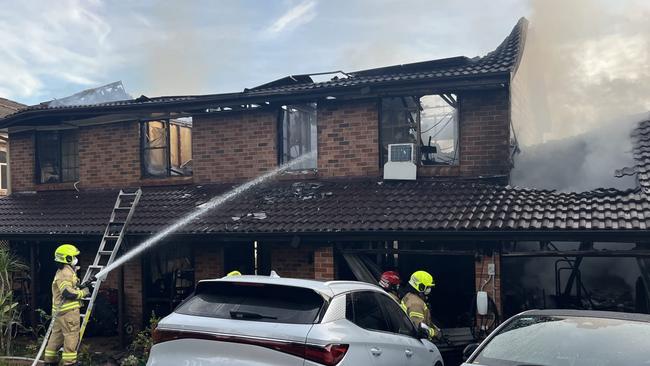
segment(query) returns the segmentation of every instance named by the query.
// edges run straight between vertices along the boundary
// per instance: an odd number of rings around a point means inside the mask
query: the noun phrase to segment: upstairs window
[[[4,151],[0,151],[0,190],[6,190],[8,187],[7,157],[7,153]]]
[[[36,178],[38,183],[50,183],[75,182],[79,180],[79,169],[78,136],[76,130],[63,130],[59,131],[50,131],[38,132],[36,136]]]
[[[280,123],[281,148],[280,155],[280,163],[284,164],[304,154],[312,152],[317,152],[317,107],[316,103],[310,103],[308,104],[283,106],[281,110]],[[303,162],[292,167],[292,170],[317,169],[317,157],[314,153],[313,156]]]
[[[142,122],[141,129],[142,169],[144,177],[192,176],[191,118],[181,118],[183,119],[161,120],[154,120]]]
[[[380,132],[381,136],[382,164],[388,160],[388,144],[413,143],[418,152],[416,155],[421,165],[457,165],[459,160],[458,151],[458,109],[455,95],[445,94],[447,95],[427,95],[419,98],[410,96],[383,98],[381,104]]]

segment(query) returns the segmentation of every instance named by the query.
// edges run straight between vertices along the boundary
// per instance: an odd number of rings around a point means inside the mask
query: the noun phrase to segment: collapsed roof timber
[[[137,99],[90,105],[64,105],[47,103],[24,108],[0,122],[0,128],[49,124],[60,124],[75,120],[95,118],[102,115],[127,113],[142,115],[160,113],[197,114],[209,110],[250,108],[254,105],[263,107],[272,103],[311,101],[328,98],[347,99],[359,99],[389,95],[403,95],[406,90],[413,95],[456,92],[462,90],[504,88],[509,85],[512,76],[516,71],[526,37],[527,20],[522,18],[509,35],[494,51],[483,57],[470,58],[463,56],[409,64],[392,66],[347,73],[345,78],[336,78],[323,82],[313,82],[311,75],[293,75],[237,93],[189,96],[141,97]]]

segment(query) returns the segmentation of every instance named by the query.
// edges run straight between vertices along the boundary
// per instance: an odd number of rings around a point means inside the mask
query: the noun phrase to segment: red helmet
[[[380,278],[379,285],[387,291],[392,290],[397,290],[397,289],[401,283],[401,279],[398,273],[394,271],[387,271],[382,274]]]

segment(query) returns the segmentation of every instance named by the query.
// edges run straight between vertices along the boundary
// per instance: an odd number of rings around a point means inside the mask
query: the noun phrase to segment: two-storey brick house
[[[580,193],[563,193],[507,187],[516,145],[511,107],[516,99],[512,86],[524,48],[527,23],[523,18],[497,49],[482,58],[460,57],[340,74],[328,81],[316,82],[308,75],[291,76],[237,93],[136,99],[95,105],[33,106],[0,121],[0,128],[8,128],[12,195],[0,201],[0,239],[6,239],[32,262],[32,304],[48,308],[48,281],[53,271],[52,251],[59,242],[74,242],[82,249],[85,260],[93,256],[119,189],[142,187],[143,195],[128,231],[129,248],[158,232],[206,202],[242,182],[268,172],[308,151],[316,155],[273,180],[250,190],[178,230],[163,243],[110,275],[107,286],[117,288],[128,320],[139,327],[152,310],[164,315],[200,279],[222,276],[230,270],[266,274],[273,269],[282,276],[323,279],[354,278],[371,281],[383,270],[396,268],[406,277],[416,269],[428,269],[439,282],[430,301],[434,315],[446,328],[469,327],[477,323],[471,305],[477,290],[487,291],[494,303],[491,318],[515,310],[501,304],[504,296],[515,296],[517,307],[535,306],[528,296],[518,294],[520,282],[502,291],[504,265],[510,262],[511,274],[521,270],[526,257],[603,256],[593,242],[628,242],[634,245],[613,251],[622,257],[637,258],[644,265],[648,203],[643,187],[630,191],[603,190]],[[383,180],[390,144],[414,144],[417,180]],[[563,279],[558,301],[570,297],[575,279]],[[573,259],[568,266],[576,272],[581,262]]]

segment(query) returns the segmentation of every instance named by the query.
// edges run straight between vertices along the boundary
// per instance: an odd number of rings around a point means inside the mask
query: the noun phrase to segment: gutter
[[[352,86],[344,86],[284,92],[245,92],[195,96],[195,99],[175,101],[157,101],[119,105],[99,105],[26,110],[6,117],[0,123],[0,128],[6,128],[14,125],[18,122],[25,121],[43,116],[51,117],[58,115],[68,116],[110,113],[126,111],[147,111],[153,109],[157,112],[182,109],[189,110],[198,110],[221,105],[225,106],[243,103],[260,103],[278,101],[285,101],[289,99],[302,100],[311,100],[333,96],[371,97],[391,92],[391,86],[395,87],[392,93],[405,92],[403,87],[410,88],[420,88],[432,91],[452,91],[464,88],[504,88],[509,85],[511,73],[507,71],[482,75],[467,75],[430,79],[419,79],[377,82]]]

